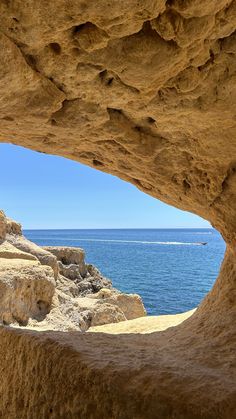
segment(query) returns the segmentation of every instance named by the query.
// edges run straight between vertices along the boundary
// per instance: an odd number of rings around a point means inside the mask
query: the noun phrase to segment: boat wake
[[[166,245],[173,246],[171,245],[184,246],[200,246],[208,244],[205,242],[188,242],[156,241],[150,241],[132,240],[128,240],[108,239],[84,238],[70,238],[46,237],[48,238],[42,237],[44,238],[36,238],[38,239],[60,241],[65,241],[63,242],[70,241],[75,241],[82,242],[80,241],[91,242],[97,242],[118,243],[127,243],[151,245]]]

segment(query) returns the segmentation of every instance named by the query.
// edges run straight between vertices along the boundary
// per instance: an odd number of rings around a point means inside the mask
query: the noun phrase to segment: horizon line
[[[59,230],[63,231],[68,230],[66,231],[83,230],[181,230],[214,230],[218,231],[215,228],[211,227],[159,227],[146,227],[148,228],[142,227],[130,227],[132,228],[127,227],[121,228],[123,227],[117,228],[109,227],[107,228],[25,228],[21,229],[24,231],[28,231],[32,230],[37,231],[44,230],[48,231]]]

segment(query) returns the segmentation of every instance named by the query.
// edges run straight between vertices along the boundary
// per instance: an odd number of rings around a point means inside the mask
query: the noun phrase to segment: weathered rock
[[[80,295],[81,295],[85,296],[92,293],[96,293],[100,290],[106,287],[107,288],[111,288],[112,284],[110,280],[102,276],[100,272],[95,268],[93,270],[93,275],[87,275],[87,277],[81,281],[78,282],[77,285]]]
[[[57,289],[70,296],[71,297],[77,297],[80,295],[80,291],[79,290],[78,285],[76,282],[69,279],[60,274],[58,277],[57,284]]]
[[[21,224],[9,218],[6,218],[6,233],[8,234],[12,234],[22,236],[22,229]]]
[[[1,97],[1,141],[14,143],[44,152],[65,156],[118,176],[132,183],[145,192],[179,208],[193,212],[207,219],[220,230],[226,240],[235,242],[236,199],[235,194],[235,106],[236,34],[235,1],[230,0],[190,1],[138,0],[116,2],[105,0],[98,2],[71,1],[65,5],[63,0],[58,0],[45,8],[45,3],[32,0],[28,3],[1,2],[0,9],[1,37],[0,61]],[[227,212],[223,209],[227,201]]]
[[[0,239],[1,241],[5,239],[6,233],[6,218],[4,212],[0,210]]]
[[[1,258],[10,259],[19,259],[34,260],[38,260],[37,257],[29,253],[24,252],[18,249],[8,242],[7,241],[3,241],[1,245],[0,243],[0,260]],[[9,265],[10,267],[10,262]]]
[[[101,325],[99,326],[89,328],[88,332],[106,333],[113,334],[127,334],[134,333],[136,334],[145,333],[143,334],[156,332],[163,331],[171,327],[177,326],[190,317],[195,311],[195,309],[184,313],[172,315],[150,316],[141,317],[130,320],[123,321],[119,323]]]
[[[42,265],[47,265],[51,267],[53,269],[55,278],[57,278],[58,272],[58,267],[57,260],[55,256],[49,252],[38,246],[34,243],[26,239],[23,235],[19,234],[12,234],[12,230],[10,233],[6,235],[6,240],[15,247],[23,252],[28,253],[34,256],[39,260]]]
[[[56,256],[58,263],[57,262],[59,273],[58,288],[68,294],[68,291],[73,297],[78,296],[85,296],[92,293],[96,293],[103,288],[111,288],[112,284],[110,280],[104,277],[96,267],[90,264],[88,266],[85,262],[85,253],[83,249],[74,247],[58,246],[46,246],[42,249]],[[72,280],[67,282],[66,278]]]
[[[87,330],[91,325],[95,326],[110,323],[115,323],[138,317],[145,316],[146,312],[141,299],[138,295],[127,294],[119,293],[116,289],[102,288],[98,293],[93,293],[92,281],[92,277],[87,280],[83,280],[77,283],[59,275],[56,294],[58,302],[56,304],[57,309],[61,314],[65,316],[65,320],[63,330],[68,330],[66,327],[69,319],[70,325],[74,323],[74,330]],[[58,315],[55,316],[52,311],[46,320],[50,325],[54,321],[54,330],[62,330],[61,326],[57,321]],[[42,324],[38,324],[38,328],[42,328]],[[71,325],[68,329],[71,330]]]
[[[23,237],[20,224],[8,219],[2,214],[5,231],[5,238],[0,245],[0,287],[1,291],[0,308],[0,321],[4,324],[12,324],[16,327],[23,326],[38,330],[85,331],[93,324],[94,326],[128,319],[128,311],[124,304],[119,304],[116,290],[111,291],[107,288],[112,288],[111,281],[103,277],[97,268],[92,265],[85,265],[84,251],[78,248],[62,247],[50,247],[43,249]],[[137,310],[137,301],[131,296],[125,296],[130,302],[130,312],[136,312],[137,317],[144,314]],[[56,286],[50,277],[52,273],[51,269],[41,265],[52,265],[57,281]],[[110,298],[104,299],[106,288]],[[101,294],[96,293],[103,289]]]
[[[110,323],[115,323],[126,320],[126,318],[124,314],[121,309],[117,306],[112,305],[112,304],[105,303],[103,304],[97,308],[92,318],[91,325],[92,326],[96,326],[105,324]]]
[[[63,275],[67,277],[74,274],[72,272],[75,267],[76,266],[69,266],[72,265],[76,265],[79,270],[80,276],[85,277],[87,273],[87,269],[86,267],[84,257],[85,259],[85,253],[83,249],[75,247],[55,246],[46,246],[42,248],[56,256],[57,260],[61,262],[59,266],[61,270],[62,275]]]
[[[81,280],[83,279],[80,272],[81,270],[79,266],[75,264],[65,265],[60,261],[58,261],[58,263],[59,273],[63,276],[71,280],[83,281]]]
[[[1,329],[0,351],[2,355],[0,388],[2,417],[66,417],[123,419],[128,418],[161,418],[206,419],[235,417],[235,367],[236,193],[235,140],[236,94],[235,83],[236,61],[236,2],[232,0],[181,0],[79,1],[57,0],[53,2],[31,0],[26,2],[2,1],[0,5],[1,35],[0,39],[1,141],[10,142],[43,152],[61,155],[110,173],[132,183],[145,192],[179,208],[193,212],[207,219],[220,231],[227,243],[227,251],[220,275],[213,289],[193,316],[177,327],[147,336],[107,336],[103,334],[48,334],[34,335]],[[4,239],[6,232],[4,217],[0,214],[0,238]],[[17,388],[11,385],[13,374],[10,364],[18,378]]]
[[[20,325],[27,325],[29,318],[33,318],[39,321],[43,319],[50,310],[52,299],[55,289],[55,283],[52,269],[49,267],[44,267],[40,265],[38,261],[32,261],[21,259],[12,259],[9,264],[9,259],[0,258],[0,322],[4,324],[18,323]]]
[[[125,320],[130,320],[144,316],[146,316],[146,311],[143,304],[142,300],[139,295],[135,294],[126,294],[118,292],[113,290],[107,289],[101,289],[99,292],[90,296],[91,298],[102,299],[105,303],[115,305],[120,308],[121,312],[125,315]],[[108,322],[111,323],[113,322]]]

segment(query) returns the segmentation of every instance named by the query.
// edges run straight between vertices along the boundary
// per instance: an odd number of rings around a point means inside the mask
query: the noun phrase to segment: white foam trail
[[[34,239],[41,240],[46,240],[67,241],[78,241],[99,242],[103,242],[124,243],[129,243],[142,244],[171,245],[176,245],[185,246],[183,245],[192,246],[200,246],[204,244],[200,242],[172,242],[166,241],[168,242],[158,241],[148,241],[128,240],[107,239],[92,239],[94,238],[89,239],[79,238],[81,239],[69,238],[48,237],[38,237]]]
[[[184,231],[184,234],[201,235],[211,235],[214,233],[212,232],[187,232],[185,233]]]

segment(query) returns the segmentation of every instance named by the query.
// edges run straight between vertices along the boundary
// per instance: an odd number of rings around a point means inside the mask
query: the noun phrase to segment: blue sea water
[[[112,280],[114,286],[124,292],[140,294],[149,315],[180,313],[196,307],[211,288],[218,274],[225,248],[225,244],[219,233],[212,229],[100,229],[98,230],[26,230],[24,233],[27,238],[41,246],[46,245],[82,247],[86,252],[86,261],[97,266],[103,274]],[[200,242],[206,242],[206,245],[201,245]]]

